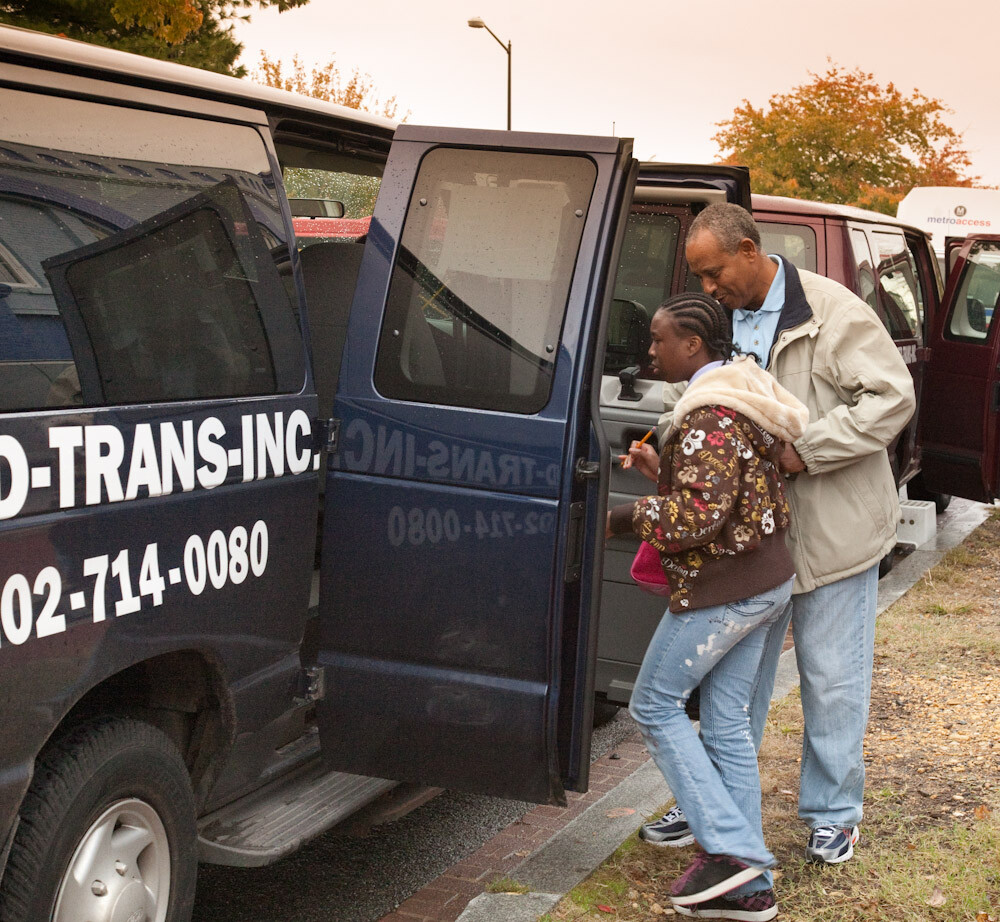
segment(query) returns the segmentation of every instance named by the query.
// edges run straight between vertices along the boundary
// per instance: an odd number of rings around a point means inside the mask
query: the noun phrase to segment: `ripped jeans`
[[[646,652],[630,702],[630,712],[637,723],[651,755],[683,809],[695,837],[706,853],[730,855],[756,867],[772,867],[776,861],[763,842],[760,779],[748,708],[759,683],[768,678],[758,673],[770,625],[782,617],[790,603],[793,579],[747,599],[676,614],[666,611]],[[685,714],[685,703],[693,688],[701,686],[701,737]],[[739,895],[772,887],[772,876],[769,871],[735,891]]]

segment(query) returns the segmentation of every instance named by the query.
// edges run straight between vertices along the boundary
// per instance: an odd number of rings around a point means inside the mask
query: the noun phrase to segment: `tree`
[[[315,67],[309,74],[298,55],[293,56],[290,70],[286,73],[283,61],[271,59],[266,52],[261,52],[259,68],[251,72],[251,79],[260,84],[290,91],[339,104],[347,107],[366,111],[392,119],[398,118],[398,103],[395,94],[382,103],[375,92],[373,79],[369,73],[363,73],[356,67],[346,82],[342,77],[334,56],[324,65]]]
[[[310,0],[0,0],[0,21],[105,46],[240,77],[245,76],[246,69],[235,64],[243,47],[233,36],[233,20],[249,21],[248,9],[272,7],[281,12],[306,5]]]
[[[830,61],[825,74],[810,73],[812,81],[771,97],[766,108],[755,108],[745,98],[730,119],[719,123],[720,130],[714,137],[727,163],[748,165],[754,191],[863,207],[894,214],[896,203],[915,185],[971,186],[980,178],[966,175],[972,163],[959,134],[942,119],[950,110],[938,99],[929,98],[916,90],[908,96],[892,83],[880,87],[873,75],[859,69],[845,70]]]
[[[382,102],[376,94],[372,77],[356,68],[345,82],[333,55],[325,65],[315,67],[307,74],[305,66],[298,55],[293,56],[291,67],[287,72],[281,60],[272,60],[265,52],[261,52],[259,67],[251,73],[251,79],[260,84],[301,94],[393,119],[397,118],[398,104],[395,95]],[[346,218],[364,217],[372,214],[380,183],[380,171],[371,175],[298,167],[286,167],[283,173],[284,186],[291,197],[330,199],[344,203]],[[400,120],[406,120],[409,111]]]

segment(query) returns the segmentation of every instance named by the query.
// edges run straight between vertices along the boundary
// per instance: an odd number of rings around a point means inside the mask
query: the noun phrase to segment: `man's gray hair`
[[[688,240],[703,231],[711,232],[726,253],[736,253],[742,239],[749,238],[760,252],[761,240],[758,228],[750,213],[744,208],[733,203],[718,202],[708,205],[695,218],[688,231]]]

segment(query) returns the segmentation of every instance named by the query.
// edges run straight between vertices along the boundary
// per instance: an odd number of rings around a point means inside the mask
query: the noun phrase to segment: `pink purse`
[[[642,541],[631,565],[630,574],[642,590],[655,595],[664,596],[670,596],[670,588],[662,567],[659,552],[646,542]]]

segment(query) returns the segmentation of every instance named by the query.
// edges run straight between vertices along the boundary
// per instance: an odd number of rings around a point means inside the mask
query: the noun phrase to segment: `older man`
[[[894,547],[899,497],[885,449],[914,413],[915,399],[911,377],[894,344],[870,307],[842,285],[762,252],[757,226],[747,211],[732,204],[713,204],[700,213],[690,227],[686,248],[687,262],[706,292],[733,312],[734,341],[739,352],[754,352],[773,375],[810,408],[810,422],[803,436],[786,446],[780,462],[788,481],[792,518],[788,539],[797,575],[790,614],[771,632],[750,717],[756,742],[759,746],[788,617],[792,622],[805,722],[798,813],[812,830],[805,852],[810,860],[836,864],[852,857],[862,813],[864,777],[863,742],[869,709],[879,560]],[[677,844],[684,817],[669,816],[647,827],[643,837],[661,844]]]

